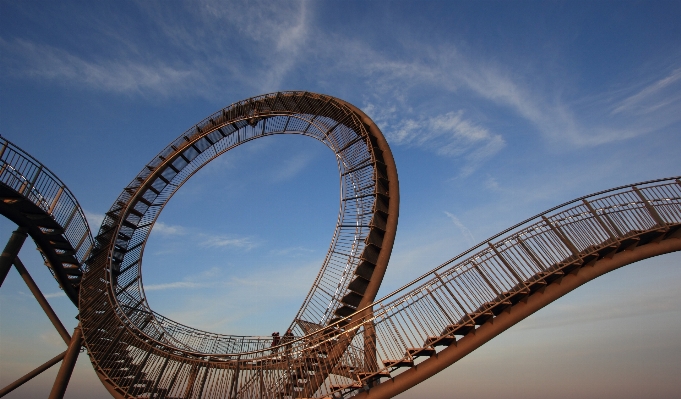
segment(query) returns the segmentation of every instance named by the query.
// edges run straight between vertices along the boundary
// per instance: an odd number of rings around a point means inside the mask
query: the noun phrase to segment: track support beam
[[[470,334],[458,341],[456,346],[449,346],[429,359],[379,385],[357,395],[356,399],[379,399],[390,398],[399,394],[431,377],[461,359],[506,330],[537,311],[580,286],[602,275],[626,265],[648,258],[681,250],[681,238],[670,238],[658,243],[651,243],[618,253],[611,258],[604,258],[598,261],[592,266],[583,267],[573,274],[566,275],[561,281],[548,285],[543,292],[538,292],[510,308],[508,312],[503,313],[476,329],[474,334]]]
[[[24,227],[20,227],[13,232],[8,241],[4,250],[0,256],[0,287],[1,287],[10,269],[23,245],[24,242],[27,237],[27,229]]]
[[[20,257],[16,257],[14,263],[15,266],[28,287],[60,335],[66,344],[69,345],[71,341],[71,337],[66,329],[36,284],[19,258]]]
[[[3,397],[30,380],[48,369],[63,359],[67,352],[65,351],[51,359],[43,364],[12,383],[8,385],[0,391],[0,398]]]
[[[79,324],[74,331],[72,338],[63,360],[50,394],[49,399],[63,399],[65,393],[82,345],[82,330]]]

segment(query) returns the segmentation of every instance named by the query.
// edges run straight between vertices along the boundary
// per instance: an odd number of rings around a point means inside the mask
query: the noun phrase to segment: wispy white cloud
[[[369,103],[365,108],[367,112],[377,111],[376,119],[379,126],[385,133],[390,142],[399,145],[414,146],[429,149],[442,156],[463,157],[466,162],[460,173],[463,176],[467,176],[474,172],[482,163],[497,154],[505,145],[505,141],[500,134],[494,134],[480,125],[464,117],[464,110],[452,111],[447,113],[433,116],[422,116],[414,118],[399,118],[395,104],[380,112],[373,103]]]
[[[314,24],[314,4],[304,1],[276,5],[268,2],[236,1],[228,5],[216,0],[204,0],[187,6],[181,15],[168,11],[163,3],[138,3],[149,23],[162,39],[164,46],[132,39],[131,33],[104,22],[100,32],[115,50],[100,56],[87,58],[65,47],[59,48],[25,39],[0,40],[0,47],[6,55],[2,64],[15,76],[34,77],[116,93],[168,96],[186,95],[215,97],[226,85],[237,84],[260,91],[277,91],[293,71],[303,68],[310,79],[327,84],[331,72],[370,88],[382,101],[371,101],[369,115],[377,119],[392,114],[396,134],[426,125],[434,132],[447,132],[456,139],[436,149],[442,155],[467,154],[469,165],[462,170],[463,175],[473,173],[476,164],[495,155],[504,145],[506,136],[489,132],[491,124],[474,112],[489,115],[483,108],[502,107],[525,121],[554,146],[595,146],[645,134],[680,120],[681,69],[647,78],[650,83],[641,88],[640,82],[624,82],[620,85],[639,89],[620,89],[580,109],[588,94],[564,95],[566,88],[560,79],[549,82],[539,80],[520,65],[494,60],[471,51],[465,52],[453,45],[403,41],[390,51],[373,47],[368,42],[326,31]],[[412,110],[413,96],[428,91],[440,108]],[[470,106],[454,106],[447,110],[440,106],[452,98],[466,101]],[[465,144],[475,141],[478,129],[486,130],[489,137],[473,146]],[[435,142],[432,134],[407,143],[413,145]],[[456,125],[439,124],[438,118],[447,117],[451,120],[461,118]]]
[[[156,222],[153,227],[152,231],[156,233],[160,234],[164,236],[168,236],[185,235],[185,229],[181,226],[174,225],[170,225],[160,222]]]
[[[144,284],[145,291],[157,291],[179,289],[200,289],[223,285],[225,284],[219,280],[221,272],[220,268],[214,267],[207,270],[201,271],[200,273],[188,276],[184,280],[175,282],[154,284]]]
[[[311,5],[305,1],[276,4],[263,1],[236,1],[226,4],[220,1],[204,0],[182,6],[185,12],[170,11],[164,2],[142,2],[138,4],[148,24],[156,34],[146,40],[140,40],[134,26],[128,26],[126,19],[98,20],[90,26],[98,46],[107,48],[106,52],[95,57],[86,56],[65,45],[58,47],[23,38],[7,40],[0,38],[0,49],[4,56],[1,63],[5,73],[15,77],[40,79],[58,84],[114,93],[162,97],[177,97],[188,93],[193,96],[214,97],[224,86],[236,83],[261,91],[276,91],[300,58],[310,31]]]
[[[159,61],[149,62],[145,60],[123,59],[86,59],[59,48],[22,39],[17,39],[10,42],[0,39],[0,47],[6,55],[11,56],[12,66],[9,70],[10,74],[55,82],[59,84],[72,84],[97,90],[119,93],[155,93],[163,95],[170,95],[179,87],[186,87],[193,81],[201,80],[191,69],[174,67]]]
[[[486,188],[493,191],[500,191],[501,189],[499,183],[495,178],[491,176],[487,176],[483,183],[485,187]]]
[[[450,212],[444,211],[445,215],[449,218],[460,231],[465,238],[469,245],[474,245],[476,241],[473,235],[469,229],[454,215]]]
[[[577,95],[573,98],[563,98],[562,94],[566,88],[561,86],[561,82],[543,83],[511,63],[500,65],[496,62],[473,54],[463,54],[451,45],[438,47],[422,43],[409,48],[408,57],[390,56],[358,42],[343,42],[342,38],[337,38],[334,48],[344,54],[342,62],[337,65],[339,69],[348,68],[350,64],[361,72],[370,86],[381,96],[388,99],[369,108],[370,113],[384,107],[388,114],[398,112],[401,117],[401,123],[408,128],[413,124],[413,118],[408,116],[412,111],[403,99],[412,93],[426,89],[438,99],[468,96],[481,108],[491,105],[504,107],[528,122],[552,145],[576,147],[601,145],[606,143],[623,140],[647,133],[681,119],[679,108],[680,94],[678,89],[680,70],[676,70],[633,96],[622,98],[623,90],[613,94],[606,99],[602,98],[583,109],[574,105],[585,100]],[[611,118],[604,118],[611,112],[613,100],[618,111],[635,106],[655,117],[640,121],[632,121],[625,112],[612,112]],[[369,114],[380,119],[386,117],[386,111]],[[584,97],[591,96],[594,92],[584,91]],[[627,85],[634,88],[636,82]]]
[[[199,245],[203,247],[209,248],[230,247],[240,248],[248,250],[255,248],[257,245],[252,238],[248,237],[239,237],[221,236],[203,235],[203,239]]]
[[[92,212],[85,210],[83,211],[88,222],[90,228],[93,234],[96,234],[104,219],[106,215],[99,213]]]
[[[272,250],[271,253],[278,256],[297,256],[304,253],[311,253],[315,252],[314,250],[307,248],[299,246],[295,247],[293,247],[275,250]]]
[[[210,285],[203,283],[195,282],[189,281],[180,281],[176,282],[159,284],[144,284],[144,291],[155,291],[175,289],[191,289],[204,288]]]
[[[51,298],[66,297],[66,294],[62,291],[59,292],[44,294],[44,297],[48,299]]]
[[[280,182],[288,180],[294,177],[303,170],[309,164],[313,157],[308,154],[300,153],[302,154],[297,154],[286,160],[280,167],[273,171],[273,180],[276,182]]]
[[[681,68],[674,70],[667,76],[648,85],[636,93],[620,101],[610,114],[614,115],[626,112],[633,112],[637,114],[647,114],[655,112],[666,107],[674,107],[677,112],[675,114],[677,119],[681,119]]]
[[[210,75],[211,81],[234,82],[245,83],[252,88],[265,92],[277,90],[287,75],[301,58],[301,53],[310,34],[310,4],[306,1],[294,1],[281,4],[264,1],[233,1],[227,6],[224,2],[216,0],[202,0],[187,7],[186,12],[181,18],[167,13],[165,3],[146,4],[142,6],[150,19],[165,35],[168,41],[184,53],[196,55],[195,67],[202,70],[203,74]],[[259,60],[244,68],[242,56]],[[234,53],[240,53],[241,57],[235,57]],[[226,74],[233,79],[225,79]]]
[[[207,277],[196,278],[197,283],[207,284],[204,286],[196,285],[197,289],[180,304],[167,309],[162,305],[156,310],[177,321],[198,328],[224,333],[263,334],[263,332],[284,329],[290,322],[313,281],[322,259],[303,264],[296,261],[290,264],[279,264],[275,267],[250,271],[239,276],[224,276],[219,273],[211,277],[209,282]],[[152,293],[151,303],[155,302],[153,295],[163,295],[161,290],[158,294]]]
[[[253,237],[230,233],[226,234],[217,233],[201,228],[167,224],[159,221],[153,225],[151,237],[161,238],[154,245],[154,255],[161,255],[174,254],[189,247],[193,248],[197,247],[223,249],[230,248],[248,251],[258,246],[258,241]]]

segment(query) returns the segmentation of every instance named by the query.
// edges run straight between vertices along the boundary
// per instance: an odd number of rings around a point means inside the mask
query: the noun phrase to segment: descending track
[[[21,231],[27,233],[35,242],[49,269],[71,301],[77,305],[81,279],[84,271],[82,263],[88,256],[93,246],[93,239],[83,212],[75,198],[61,180],[37,160],[4,138],[0,137],[0,213],[18,225]]]
[[[119,196],[102,224],[82,283],[79,307],[85,346],[97,373],[114,397],[203,398],[257,398],[390,397],[425,380],[540,308],[582,284],[609,271],[644,258],[681,249],[681,180],[667,179],[608,190],[561,205],[505,231],[444,264],[379,301],[373,302],[388,262],[396,230],[399,196],[396,168],[387,143],[374,123],[357,108],[333,97],[304,92],[282,92],[252,98],[230,106],[214,114],[177,138],[146,166]],[[145,300],[141,275],[142,256],[147,237],[163,207],[182,184],[207,163],[234,147],[262,136],[291,133],[306,135],[321,141],[333,151],[338,162],[341,187],[339,218],[326,260],[292,324],[296,339],[271,349],[271,338],[213,334],[185,326],[152,311]]]

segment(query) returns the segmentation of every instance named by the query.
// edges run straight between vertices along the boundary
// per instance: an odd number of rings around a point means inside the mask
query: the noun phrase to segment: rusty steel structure
[[[79,326],[73,338],[81,340],[102,383],[115,398],[390,398],[431,377],[539,309],[594,278],[641,259],[681,250],[681,181],[678,176],[614,188],[570,201],[526,220],[486,240],[377,301],[375,297],[387,267],[397,228],[399,193],[396,167],[386,140],[375,124],[361,110],[337,98],[308,92],[281,92],[254,97],[228,106],[186,131],[151,160],[124,190],[107,213],[90,252],[79,285]],[[272,337],[224,335],[195,329],[169,319],[153,311],[146,302],[142,280],[142,258],[146,241],[158,216],[171,197],[191,176],[218,156],[248,141],[275,134],[301,134],[319,140],[335,153],[340,179],[340,210],[330,248],[313,285],[290,326],[293,334],[272,347]],[[57,381],[68,380],[66,367]],[[41,195],[49,204],[55,197]]]
[[[95,245],[85,215],[75,197],[61,180],[44,165],[14,144],[0,136],[0,214],[17,224],[18,228],[11,236],[0,258],[0,286],[12,267],[14,266],[66,344],[68,349],[7,386],[0,390],[0,397],[4,396],[61,361],[62,365],[49,399],[62,398],[82,344],[81,331],[77,327],[72,338],[26,269],[18,254],[28,235],[32,238],[51,273],[71,301],[77,306],[81,280],[84,272],[84,262]]]
[[[75,197],[61,180],[44,165],[12,143],[0,136],[0,213],[18,225],[20,234],[25,238],[28,234],[35,242],[51,273],[72,302],[77,305],[80,282],[84,271],[83,264],[95,244],[84,214]],[[8,269],[2,271],[3,281]]]

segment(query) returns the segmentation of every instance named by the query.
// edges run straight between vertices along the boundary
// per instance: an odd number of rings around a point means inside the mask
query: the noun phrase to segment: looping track
[[[296,336],[308,335],[319,341],[323,334],[315,332],[370,304],[374,299],[387,265],[396,231],[399,194],[396,169],[387,142],[371,120],[355,107],[333,97],[303,92],[283,92],[252,98],[232,105],[212,115],[179,137],[150,162],[126,188],[106,216],[96,240],[97,247],[90,260],[80,304],[81,320],[87,346],[95,367],[120,394],[146,394],[162,395],[187,390],[183,395],[204,395],[204,390],[224,393],[222,384],[214,385],[211,381],[231,375],[229,395],[233,396],[246,389],[253,389],[253,370],[270,375],[261,376],[262,389],[269,390],[266,396],[292,389],[280,356],[270,353],[270,340],[265,338],[218,335],[184,326],[155,313],[146,305],[141,280],[141,258],[146,240],[159,213],[178,188],[204,165],[228,150],[253,139],[275,134],[303,134],[319,140],[336,153],[341,181],[341,201],[338,221],[328,254],[317,278],[294,322]],[[311,395],[322,385],[328,373],[318,372],[308,379],[307,389]],[[162,369],[154,379],[146,369],[150,364]],[[333,346],[340,356],[349,342],[339,342]],[[196,378],[209,379],[209,386],[194,387]],[[236,380],[247,375],[250,382],[246,388]],[[137,359],[138,352],[132,347],[144,350],[143,359]],[[130,367],[126,364],[143,360],[139,366]]]
[[[85,344],[97,373],[114,397],[231,398],[390,397],[430,377],[538,309],[585,282],[611,270],[640,259],[681,249],[681,182],[677,177],[613,189],[563,204],[500,233],[375,303],[374,299],[390,256],[396,229],[399,198],[396,168],[387,144],[377,127],[358,109],[333,97],[303,92],[284,92],[260,96],[237,103],[207,118],[172,142],[128,185],[108,213],[99,233],[81,288],[79,307]],[[209,161],[236,146],[259,137],[285,133],[304,134],[319,140],[336,153],[341,181],[340,214],[328,254],[314,284],[292,324],[296,338],[270,349],[271,338],[222,335],[192,329],[155,313],[147,306],[141,281],[141,261],[145,242],[162,208],[182,184]]]

